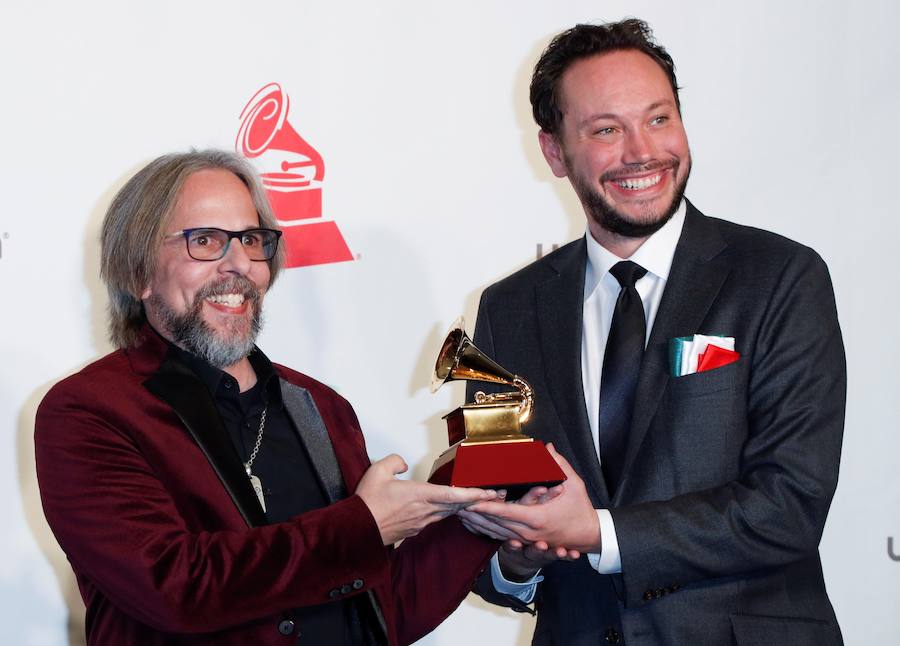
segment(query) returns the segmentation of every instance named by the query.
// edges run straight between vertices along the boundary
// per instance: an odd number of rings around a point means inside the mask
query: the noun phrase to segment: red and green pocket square
[[[679,337],[671,339],[669,345],[670,372],[671,376],[677,377],[710,370],[724,366],[734,362],[740,358],[740,354],[735,350],[735,341],[733,337],[695,334],[689,337]]]

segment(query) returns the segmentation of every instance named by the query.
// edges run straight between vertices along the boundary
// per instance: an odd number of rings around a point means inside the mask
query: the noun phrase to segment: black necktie
[[[647,270],[631,261],[620,261],[610,269],[610,273],[616,278],[621,287],[616,303],[605,351],[601,381],[599,415],[599,437],[601,464],[611,498],[620,482],[627,443],[627,437],[634,405],[635,392],[645,343],[646,325],[642,301],[635,287],[635,282],[645,275]]]

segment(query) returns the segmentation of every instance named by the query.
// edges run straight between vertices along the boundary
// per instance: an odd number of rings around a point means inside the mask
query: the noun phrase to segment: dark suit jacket
[[[426,634],[458,606],[496,546],[492,542],[470,535],[454,517],[432,525],[394,550],[385,549],[368,507],[353,492],[369,464],[357,418],[348,403],[324,384],[277,365],[285,406],[305,444],[331,505],[283,523],[268,526],[233,446],[225,432],[208,391],[155,334],[149,331],[140,347],[111,354],[56,385],[44,399],[37,414],[35,433],[38,478],[46,518],[73,566],[87,609],[86,624],[89,644],[292,644],[297,636],[284,636],[277,630],[284,610],[365,594],[391,644],[406,644]]]
[[[701,645],[753,644],[840,645],[841,635],[824,586],[818,546],[837,480],[843,424],[846,382],[844,353],[826,264],[812,250],[774,234],[706,217],[689,204],[684,227],[641,367],[623,479],[613,500],[608,496],[587,421],[581,376],[582,305],[586,252],[584,239],[575,241],[487,289],[482,296],[474,342],[507,369],[526,378],[535,389],[535,414],[525,431],[556,446],[585,481],[595,507],[611,509],[622,559],[622,575],[600,576],[585,561],[558,563],[544,569],[545,581],[538,587],[535,644],[596,644],[606,637],[614,643]],[[670,378],[667,351],[669,339],[696,333],[734,336],[741,359],[735,363],[704,373]],[[501,602],[484,576],[478,588],[488,599]]]

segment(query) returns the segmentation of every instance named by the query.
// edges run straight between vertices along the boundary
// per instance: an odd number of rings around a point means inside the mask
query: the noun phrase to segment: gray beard
[[[595,187],[583,181],[578,175],[574,174],[567,160],[566,164],[573,187],[589,217],[604,230],[628,238],[646,238],[662,228],[673,216],[677,210],[683,198],[686,185],[690,172],[690,165],[682,181],[677,186],[671,202],[656,218],[643,222],[638,222],[628,219],[611,205],[598,191]],[[652,164],[647,167],[641,167],[637,170],[644,171],[654,169]],[[673,169],[673,174],[677,174],[679,163]],[[601,180],[606,181],[606,175]]]
[[[261,299],[259,291],[251,281],[242,277],[234,277],[221,282],[204,286],[196,295],[190,310],[183,314],[176,313],[161,298],[154,294],[149,297],[147,302],[156,312],[162,324],[171,336],[171,340],[177,345],[203,359],[216,368],[223,369],[236,363],[247,357],[254,348],[256,339],[262,326]],[[228,330],[225,339],[206,323],[202,315],[203,302],[208,296],[236,292],[243,293],[246,300],[251,301],[252,313],[249,330],[235,329]]]

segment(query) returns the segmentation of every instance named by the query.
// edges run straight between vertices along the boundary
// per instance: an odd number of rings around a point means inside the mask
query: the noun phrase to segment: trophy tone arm
[[[475,393],[475,403],[480,404],[506,402],[519,402],[519,420],[520,424],[525,424],[530,417],[533,410],[533,390],[527,382],[516,375],[511,382],[518,390],[517,392],[505,392],[489,394],[479,391]]]

